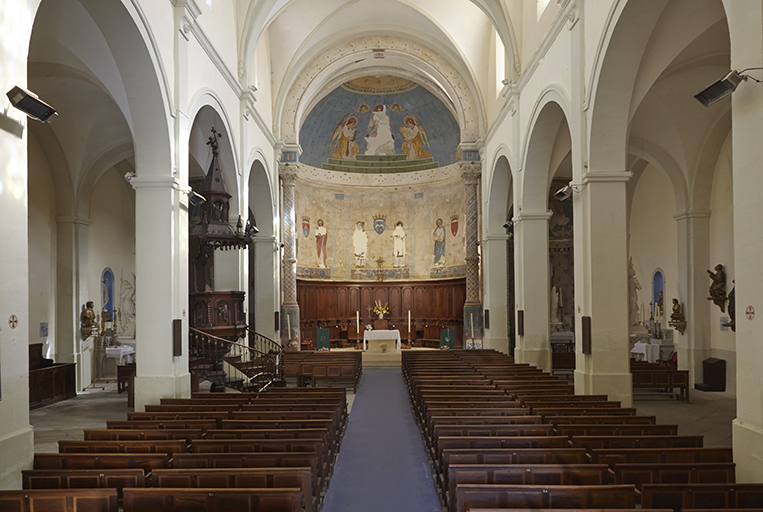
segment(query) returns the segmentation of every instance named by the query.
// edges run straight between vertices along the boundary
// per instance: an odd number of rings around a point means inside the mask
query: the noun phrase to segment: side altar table
[[[396,340],[396,351],[401,352],[401,338],[399,330],[367,330],[364,332],[363,347],[364,351],[368,349],[368,342],[373,340],[386,341]]]

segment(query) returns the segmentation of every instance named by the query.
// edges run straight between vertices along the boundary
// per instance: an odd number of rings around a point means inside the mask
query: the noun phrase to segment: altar
[[[401,347],[401,338],[399,330],[367,330],[364,332],[363,345],[363,351],[368,350],[369,345],[377,347],[384,342],[390,342],[394,340],[396,343],[396,351],[400,353]],[[371,344],[371,341],[379,342]]]
[[[640,355],[642,360],[652,363],[654,363],[660,360],[660,345],[656,343],[637,342],[631,350],[631,354]]]

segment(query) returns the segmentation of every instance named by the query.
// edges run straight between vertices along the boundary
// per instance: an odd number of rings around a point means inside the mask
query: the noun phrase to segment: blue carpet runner
[[[322,512],[441,512],[420,432],[414,420],[400,368],[366,368],[363,373],[325,500]]]

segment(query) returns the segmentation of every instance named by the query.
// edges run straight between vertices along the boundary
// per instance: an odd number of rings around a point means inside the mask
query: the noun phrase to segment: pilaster
[[[489,325],[486,318],[482,319],[485,325],[485,333],[483,343],[483,347],[487,349],[493,349],[509,354],[508,315],[507,277],[508,272],[507,263],[507,249],[508,235],[489,235],[482,240],[482,251],[484,268],[489,270],[490,278],[485,280],[483,290],[485,312],[489,311]]]
[[[281,345],[293,350],[299,350],[300,344],[300,315],[296,289],[296,235],[295,188],[298,172],[298,165],[290,152],[284,151],[278,172],[282,182],[282,258],[282,283],[283,299],[281,307]]]
[[[479,182],[481,175],[481,161],[461,161],[462,178],[465,182],[466,192],[465,196],[466,202],[465,207],[466,269],[466,299],[464,307],[464,340],[483,340],[483,318],[480,291],[480,264],[478,236],[479,230]]]

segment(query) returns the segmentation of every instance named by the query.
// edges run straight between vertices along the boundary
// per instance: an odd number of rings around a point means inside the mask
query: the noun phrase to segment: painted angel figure
[[[352,114],[349,118],[345,115],[335,128],[329,143],[329,150],[332,150],[331,158],[347,160],[354,160],[359,151],[358,145],[355,140],[357,129],[357,118]]]
[[[399,131],[404,140],[402,150],[408,160],[418,159],[431,157],[430,153],[423,148],[431,149],[428,135],[421,122],[418,116],[408,114],[404,121],[404,125],[399,127]]]

